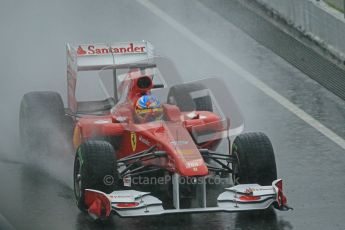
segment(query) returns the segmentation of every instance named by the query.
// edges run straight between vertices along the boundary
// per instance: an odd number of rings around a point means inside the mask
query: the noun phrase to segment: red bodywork
[[[100,116],[86,115],[78,119],[77,123],[74,130],[73,144],[75,149],[83,142],[90,139],[100,137],[110,137],[118,140],[119,144],[116,150],[117,158],[120,159],[148,149],[152,146],[156,146],[156,150],[166,151],[168,157],[152,159],[143,162],[143,164],[155,165],[166,169],[172,172],[176,172],[183,176],[204,176],[208,174],[208,169],[198,149],[201,148],[211,148],[219,144],[219,140],[214,140],[200,144],[196,144],[191,134],[193,128],[197,128],[199,132],[211,132],[226,128],[219,124],[220,117],[214,113],[206,111],[181,112],[177,106],[167,104],[163,104],[163,121],[145,123],[141,124],[135,121],[134,113],[136,101],[144,94],[149,94],[153,88],[152,81],[149,87],[142,89],[137,86],[137,81],[142,77],[138,71],[132,70],[118,88],[119,91],[122,95],[116,106],[106,115]]]

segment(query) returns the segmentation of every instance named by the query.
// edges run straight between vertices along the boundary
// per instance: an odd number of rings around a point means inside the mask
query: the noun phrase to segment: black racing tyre
[[[235,159],[232,165],[233,172],[232,176],[234,184],[238,184],[257,183],[261,185],[271,185],[273,181],[277,179],[277,174],[275,158],[273,148],[271,143],[269,139],[265,134],[261,133],[246,133],[240,135],[236,137],[232,146],[232,153]]]
[[[191,94],[195,92],[201,91],[207,89],[205,86],[199,83],[188,83],[186,84],[176,85],[171,87],[169,91],[168,96],[167,102],[174,105],[178,106],[181,111],[191,111],[195,110],[200,111],[213,111],[212,100],[209,94],[198,96],[193,98]]]
[[[58,141],[61,136],[63,136],[65,113],[63,102],[61,96],[55,92],[45,91],[47,92],[31,92],[24,95],[21,102],[20,109],[19,121],[20,135],[23,151],[31,154],[35,152],[42,152],[51,154],[51,152],[55,151],[59,145]]]
[[[85,208],[84,197],[85,189],[92,189],[101,191],[106,193],[110,193],[116,189],[119,179],[117,170],[116,165],[116,154],[112,146],[109,142],[96,140],[87,141],[80,145],[76,152],[74,164],[74,192],[76,199],[77,205],[80,210],[84,211],[86,207]]]

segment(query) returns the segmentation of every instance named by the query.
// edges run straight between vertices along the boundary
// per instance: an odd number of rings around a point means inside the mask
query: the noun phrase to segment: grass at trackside
[[[339,11],[344,13],[344,7],[340,7],[333,2],[335,1],[324,0],[325,3],[331,7]],[[345,1],[345,0],[338,0],[338,2],[344,4],[343,1]]]

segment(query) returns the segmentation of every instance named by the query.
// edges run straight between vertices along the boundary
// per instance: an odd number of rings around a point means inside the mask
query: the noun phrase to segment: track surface
[[[195,44],[135,1],[98,1],[84,0],[51,2],[40,0],[29,2],[4,0],[0,9],[1,44],[0,67],[1,84],[0,99],[2,110],[1,118],[0,157],[0,214],[17,229],[152,229],[156,228],[209,229],[345,229],[343,192],[345,188],[345,157],[344,150],[246,81],[231,70],[218,62]],[[72,157],[59,161],[46,160],[39,162],[40,166],[30,167],[23,164],[18,138],[17,125],[19,101],[23,93],[34,90],[58,90],[62,95],[66,95],[65,62],[65,42],[89,42],[140,40],[145,39],[151,41],[159,54],[172,58],[187,81],[209,76],[216,76],[224,78],[242,110],[245,117],[247,131],[262,131],[271,137],[275,150],[279,176],[283,178],[290,205],[296,210],[289,212],[268,212],[263,215],[233,214],[200,214],[128,219],[121,219],[115,216],[107,225],[98,225],[92,222],[75,207],[71,183],[72,172]],[[223,17],[224,9],[228,9],[230,15],[245,14],[252,19],[256,15],[235,1],[161,1],[155,0],[150,2],[160,9],[262,81],[341,136],[345,138],[345,103],[268,49],[244,32],[245,21],[237,27],[231,22],[231,18]]]

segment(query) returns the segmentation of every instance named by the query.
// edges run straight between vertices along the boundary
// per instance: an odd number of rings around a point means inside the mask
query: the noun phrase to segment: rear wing
[[[75,92],[77,76],[79,71],[97,71],[109,66],[114,66],[115,69],[118,65],[124,68],[134,63],[149,61],[150,58],[153,58],[153,47],[149,41],[140,41],[138,42],[124,42],[104,44],[81,44],[77,45],[67,44],[67,60],[68,102],[68,107],[72,112],[76,112],[77,108],[77,102],[75,96]]]
[[[74,46],[70,44],[67,44],[67,65],[71,65],[71,66],[75,71],[100,70],[106,66],[119,65],[123,65],[137,62],[147,60],[153,57],[153,46],[147,41],[142,41],[138,42],[126,42],[103,44],[82,44]]]

